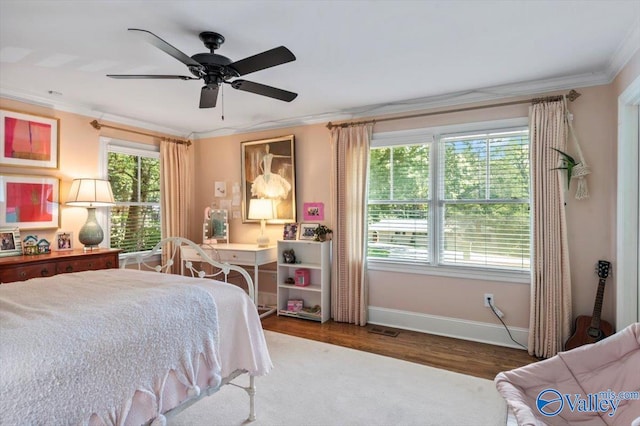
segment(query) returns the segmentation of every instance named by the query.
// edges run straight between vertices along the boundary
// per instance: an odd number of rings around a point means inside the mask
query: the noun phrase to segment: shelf
[[[277,314],[283,316],[287,316],[306,319],[310,320],[321,321],[321,313],[315,314],[303,312],[298,312],[283,310],[279,310]]]
[[[278,287],[283,288],[294,289],[298,290],[313,291],[320,292],[323,290],[322,289],[321,285],[315,284],[311,284],[308,286],[299,286],[292,284],[278,284]]]
[[[293,264],[287,263],[278,263],[278,266],[282,267],[297,268],[318,269],[322,269],[322,265],[314,263],[297,263]]]

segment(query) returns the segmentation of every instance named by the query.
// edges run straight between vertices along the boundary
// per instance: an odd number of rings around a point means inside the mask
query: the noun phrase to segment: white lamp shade
[[[109,180],[99,179],[82,178],[73,180],[68,199],[66,204],[71,206],[92,207],[97,207],[110,206],[114,204],[114,198]]]
[[[251,199],[249,206],[248,219],[274,219],[273,204],[272,200],[268,199]]]

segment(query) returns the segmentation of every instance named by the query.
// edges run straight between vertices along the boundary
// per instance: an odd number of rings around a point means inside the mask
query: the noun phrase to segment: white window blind
[[[406,134],[400,133],[395,137],[373,140],[372,145],[388,145],[370,150],[369,192],[368,203],[368,256],[376,258],[400,262],[429,262],[431,254],[430,225],[430,156],[432,136],[427,134]]]
[[[384,262],[422,264],[432,266],[463,267],[525,271],[529,269],[530,249],[529,168],[529,144],[527,127],[458,134],[433,135],[426,132],[394,132],[373,137],[370,155],[368,206],[368,259]]]
[[[107,162],[108,176],[111,183],[116,205],[110,209],[110,221],[109,225],[110,247],[123,249],[123,253],[129,253],[150,250],[161,238],[159,153],[154,150],[137,149],[120,145],[110,145],[107,149]]]
[[[440,140],[440,170],[439,189],[441,208],[441,229],[439,245],[440,264],[450,264],[528,270],[530,265],[529,156],[528,129],[513,130],[465,135],[445,135]]]

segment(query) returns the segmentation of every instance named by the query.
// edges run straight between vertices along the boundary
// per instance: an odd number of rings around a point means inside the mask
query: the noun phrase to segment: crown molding
[[[466,91],[413,99],[398,102],[365,106],[309,116],[305,116],[254,125],[232,128],[224,128],[206,132],[199,132],[193,133],[193,139],[201,139],[262,131],[274,129],[314,124],[331,121],[341,121],[377,117],[384,115],[417,112],[437,108],[492,101],[530,95],[539,95],[549,92],[608,84],[613,80],[604,72],[597,72],[578,75],[500,85]]]
[[[159,126],[155,124],[122,116],[97,111],[82,104],[72,104],[44,97],[27,94],[18,92],[0,87],[0,98],[3,98],[70,113],[87,116],[89,117],[148,130],[173,136],[187,137],[192,133],[185,129],[177,129],[169,127]]]
[[[611,70],[619,64],[625,56],[623,67],[634,53],[628,48],[620,46],[607,72],[597,72],[539,80],[520,82],[407,100],[391,103],[369,105],[337,111],[288,118],[280,120],[254,124],[249,123],[231,128],[224,128],[203,132],[192,132],[186,129],[176,129],[117,115],[100,112],[83,105],[74,105],[46,98],[23,94],[0,88],[0,97],[87,116],[99,119],[180,137],[187,137],[195,140],[239,134],[249,133],[335,121],[343,121],[383,116],[393,114],[411,113],[430,109],[501,100],[509,98],[531,95],[537,96],[545,93],[578,88],[609,84],[617,74],[611,76]],[[626,40],[633,41],[639,32],[633,31]],[[624,46],[631,45],[624,42]]]
[[[633,26],[632,26],[627,35],[611,58],[608,65],[607,72],[610,81],[613,81],[628,62],[640,48],[640,20],[639,18]]]

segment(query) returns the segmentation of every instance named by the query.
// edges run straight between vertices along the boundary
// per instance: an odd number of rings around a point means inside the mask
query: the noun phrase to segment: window
[[[480,270],[529,271],[530,265],[529,144],[527,126],[501,129],[497,127],[461,132],[448,127],[449,132],[417,131],[374,134],[370,153],[368,207],[368,261],[420,265],[434,267]]]
[[[110,209],[109,231],[110,241],[110,247],[122,249],[124,253],[129,253],[150,250],[161,238],[160,205],[160,183],[159,154],[156,147],[138,144],[117,142],[106,144],[106,155],[108,179],[111,183],[116,205]]]

